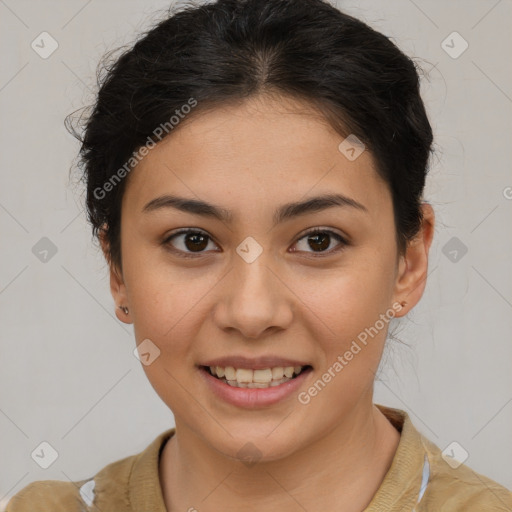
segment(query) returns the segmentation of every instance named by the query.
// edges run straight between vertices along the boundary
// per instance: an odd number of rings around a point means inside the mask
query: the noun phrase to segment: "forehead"
[[[260,97],[234,105],[227,105],[196,114],[184,122],[145,156],[131,173],[123,200],[123,208],[140,215],[147,202],[164,193],[170,193],[220,204],[234,211],[246,207],[254,209],[260,205],[261,209],[319,194],[340,193],[350,197],[376,212],[389,207],[391,199],[387,187],[375,170],[373,159],[368,151],[364,151],[353,161],[338,149],[344,137],[336,132],[312,105],[288,98],[282,100]]]

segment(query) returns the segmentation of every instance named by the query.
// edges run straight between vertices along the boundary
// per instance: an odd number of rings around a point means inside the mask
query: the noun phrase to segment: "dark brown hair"
[[[111,261],[121,270],[120,231],[121,203],[127,172],[119,172],[155,131],[194,99],[196,105],[186,117],[185,123],[201,112],[227,102],[238,101],[263,93],[293,96],[312,103],[343,136],[354,134],[364,143],[374,157],[378,172],[391,191],[399,253],[403,253],[409,240],[420,230],[422,218],[421,201],[432,144],[432,132],[419,91],[419,76],[414,63],[387,37],[322,0],[219,0],[214,2],[186,6],[168,16],[142,35],[136,43],[112,63],[103,63],[104,70],[98,73],[99,93],[81,135],[73,129],[70,115],[65,122],[81,143],[79,166],[87,188],[87,209],[94,236],[105,226]]]

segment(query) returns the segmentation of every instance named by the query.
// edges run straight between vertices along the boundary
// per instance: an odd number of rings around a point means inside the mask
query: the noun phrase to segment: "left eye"
[[[313,253],[324,253],[326,252],[331,253],[340,250],[345,246],[348,245],[347,241],[340,235],[330,230],[315,228],[304,235],[298,240],[297,245],[300,245],[301,241],[304,240],[303,246],[313,248]],[[331,244],[332,238],[336,239],[340,244],[342,246],[337,249],[327,251],[327,250]]]
[[[209,241],[213,242],[210,236],[205,232],[195,229],[185,229],[170,235],[164,240],[163,245],[168,247],[173,252],[185,258],[199,256],[207,249]],[[314,249],[312,253],[332,253],[344,248],[348,243],[342,236],[337,233],[330,230],[320,228],[316,228],[306,233],[295,243],[301,252],[308,252],[307,247]],[[338,240],[339,244],[338,249],[327,250],[331,245],[332,239]],[[174,239],[181,239],[181,244],[171,243]],[[303,247],[299,248],[302,242]],[[291,252],[296,252],[296,249]]]

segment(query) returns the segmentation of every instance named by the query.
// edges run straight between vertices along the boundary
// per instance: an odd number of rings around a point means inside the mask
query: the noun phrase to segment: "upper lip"
[[[281,357],[269,355],[252,358],[241,356],[234,356],[215,358],[201,364],[201,366],[208,366],[231,367],[239,369],[263,369],[279,367],[302,366],[309,366],[308,363]]]

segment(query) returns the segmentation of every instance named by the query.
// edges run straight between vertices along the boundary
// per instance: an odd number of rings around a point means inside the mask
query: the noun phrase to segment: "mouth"
[[[306,365],[302,366],[272,367],[260,369],[235,368],[231,366],[224,367],[218,366],[200,366],[201,370],[207,373],[212,377],[233,388],[260,389],[266,389],[280,386],[299,377],[312,370],[312,365]]]

